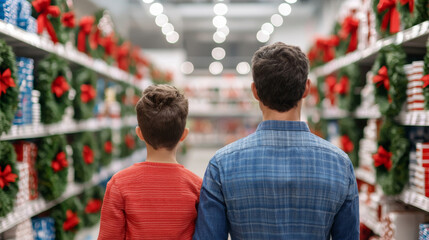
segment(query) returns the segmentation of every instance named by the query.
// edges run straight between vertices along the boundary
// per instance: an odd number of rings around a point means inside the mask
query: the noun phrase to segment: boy
[[[141,140],[147,143],[147,158],[145,162],[138,163],[114,175],[107,186],[101,213],[101,220],[99,240],[140,239],[191,239],[194,232],[198,201],[202,179],[180,165],[176,162],[176,154],[178,143],[184,140],[188,133],[189,129],[185,128],[188,111],[188,101],[176,88],[166,85],[148,86],[136,106],[138,125],[135,132]]]

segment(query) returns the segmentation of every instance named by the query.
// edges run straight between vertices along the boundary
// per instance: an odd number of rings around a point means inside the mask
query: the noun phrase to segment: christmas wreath
[[[354,167],[358,167],[359,163],[359,143],[363,136],[363,128],[365,125],[365,121],[349,118],[344,118],[339,120],[339,131],[341,136],[340,139],[340,147],[344,152],[348,154],[352,162]]]
[[[396,0],[373,0],[373,9],[376,16],[376,28],[380,35],[383,37],[399,32],[401,28],[401,22],[400,15],[398,11],[398,6]]]
[[[423,92],[425,100],[425,109],[428,110],[429,110],[429,70],[429,40],[427,43],[427,50],[426,54],[424,58],[423,77],[422,76],[423,86]]]
[[[360,77],[360,72],[359,67],[355,64],[351,64],[341,69],[338,74],[338,81],[335,86],[335,91],[338,97],[339,107],[343,109],[348,111],[353,112],[360,103],[361,98],[360,97],[360,89],[365,83]]]
[[[73,87],[76,91],[76,95],[73,101],[74,113],[74,118],[78,120],[87,119],[93,116],[93,112],[95,104],[96,92],[96,88],[97,76],[95,72],[86,68],[81,68],[74,73]]]
[[[74,134],[72,143],[73,155],[73,163],[75,174],[74,173],[75,181],[81,183],[89,181],[92,177],[94,173],[98,166],[98,152],[97,152],[95,139],[92,133],[84,132],[85,133]]]
[[[81,215],[83,207],[82,207],[81,203],[77,197],[72,197],[63,202],[52,209],[51,215],[55,222],[55,235],[56,235],[55,239],[60,240],[73,240],[77,231],[83,226],[82,219]]]
[[[95,39],[91,36],[94,28],[95,18],[92,16],[85,16],[80,19],[77,29],[76,27],[76,29],[75,36],[77,49],[81,52],[88,53],[90,53],[91,49],[96,48],[97,43],[92,41]]]
[[[43,138],[38,142],[38,150],[36,164],[38,179],[38,189],[42,196],[47,200],[52,200],[60,197],[65,190],[67,186],[68,168],[69,164],[67,160],[66,145],[66,140],[64,136],[57,135]]]
[[[137,142],[137,137],[135,133],[135,128],[129,127],[123,127],[121,130],[121,139],[119,148],[120,152],[119,156],[122,158],[129,156],[135,151]]]
[[[397,6],[398,4],[398,10],[401,16],[401,22],[403,23],[404,27],[405,28],[409,28],[416,24],[418,24],[428,19],[428,7],[429,1],[427,0],[400,0],[402,1],[398,1]]]
[[[359,19],[355,17],[355,12],[357,11],[351,11],[351,13],[346,17],[345,17],[338,30],[337,35],[339,36],[340,42],[339,46],[336,48],[340,50],[341,51],[337,51],[339,56],[340,55],[344,55],[344,54],[352,52],[356,50],[358,45],[358,37]]]
[[[100,148],[100,163],[102,166],[106,166],[110,164],[111,163],[114,150],[114,146],[112,136],[112,130],[110,129],[102,129],[98,134],[99,141],[98,141],[100,145],[99,150]]]
[[[404,128],[394,123],[393,121],[386,119],[380,130],[378,145],[378,151],[373,155],[374,163],[376,170],[376,178],[377,182],[382,188],[386,195],[391,195],[398,194],[401,192],[408,180],[409,145],[409,141],[406,137]]]
[[[95,187],[88,189],[82,194],[81,198],[82,204],[84,208],[83,219],[84,226],[89,227],[93,226],[99,222],[100,218],[102,203],[104,195],[105,189],[99,186],[95,186]]]
[[[375,91],[375,99],[380,108],[380,112],[388,117],[392,117],[399,114],[406,99],[407,80],[404,69],[404,64],[406,59],[406,55],[400,46],[390,45],[380,50],[379,54],[373,66],[372,71],[374,75],[373,81],[376,86]]]
[[[10,142],[0,141],[0,217],[4,217],[8,213],[12,211],[15,198],[18,191],[18,171],[15,164],[16,162],[16,154],[13,146]]]
[[[12,123],[18,103],[18,84],[16,74],[16,63],[15,56],[13,52],[11,47],[7,45],[5,41],[0,39],[0,135],[9,131],[12,125]]]
[[[62,120],[65,110],[71,103],[69,99],[70,81],[70,70],[65,60],[55,55],[50,55],[38,63],[37,70],[37,76],[34,87],[37,90],[41,93],[39,101],[41,105],[41,121],[46,124],[58,122]]]
[[[118,86],[119,88],[119,92],[118,97],[120,101],[121,105],[121,116],[127,116],[134,115],[136,114],[135,107],[137,103],[140,98],[140,90],[137,88],[130,85],[124,83]]]

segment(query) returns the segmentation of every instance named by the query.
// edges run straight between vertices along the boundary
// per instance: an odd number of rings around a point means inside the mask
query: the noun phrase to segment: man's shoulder
[[[253,133],[249,135],[236,141],[229,144],[223,147],[216,152],[215,156],[219,157],[223,156],[239,151],[256,146],[257,138],[256,133]]]

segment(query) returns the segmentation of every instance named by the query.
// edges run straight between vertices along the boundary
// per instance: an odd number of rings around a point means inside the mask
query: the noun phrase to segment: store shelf
[[[98,173],[94,175],[90,182],[83,184],[69,183],[66,190],[63,195],[59,198],[52,201],[46,201],[41,198],[31,201],[13,212],[9,213],[6,217],[0,219],[0,233],[5,231],[26,220],[51,208],[69,198],[77,195],[81,193],[86,189],[98,184],[103,181],[117,172],[134,164],[135,163],[143,161],[142,156],[146,156],[146,149],[135,152],[132,156],[122,159],[118,159],[112,162],[110,166],[104,168]]]
[[[358,108],[354,113],[354,117],[360,119],[377,119],[382,117],[381,113],[378,108],[378,105],[374,105],[373,107],[367,108]]]
[[[408,189],[407,189],[403,191],[401,195],[399,195],[399,200],[405,203],[423,210],[427,212],[429,212],[429,198],[412,190]]]
[[[77,132],[90,131],[95,131],[100,130],[105,128],[118,129],[124,126],[137,126],[137,121],[136,116],[131,116],[120,119],[103,118],[99,119],[92,119],[81,121],[75,121],[71,120],[53,124],[45,125],[40,124],[34,125],[13,126],[9,134],[5,134],[0,136],[0,141],[8,140],[27,139],[36,138],[54,135],[59,134],[68,134]]]
[[[339,119],[347,117],[349,114],[350,113],[337,107],[333,107],[331,108],[327,108],[323,109],[322,116],[325,119]]]
[[[373,45],[363,50],[358,50],[333,60],[329,62],[322,66],[315,68],[312,72],[316,78],[328,75],[344,67],[353,63],[363,62],[364,63],[372,63],[380,49],[393,43],[399,45],[403,45],[410,48],[418,48],[425,47],[426,45],[427,38],[429,34],[429,20],[422,23],[400,32],[392,36],[379,40]]]
[[[375,173],[373,173],[367,170],[359,168],[355,169],[355,174],[356,178],[369,184],[373,185],[377,184],[376,183]]]
[[[429,111],[415,111],[413,112],[401,113],[398,117],[399,122],[404,125],[417,126],[429,126]]]

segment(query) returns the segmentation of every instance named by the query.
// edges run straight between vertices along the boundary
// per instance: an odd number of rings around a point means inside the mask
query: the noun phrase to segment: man
[[[280,43],[260,48],[254,55],[252,62],[253,82],[251,87],[254,96],[258,101],[264,119],[259,125],[256,132],[219,150],[211,160],[205,174],[201,191],[194,240],[227,239],[229,233],[233,239],[331,239],[353,240],[359,238],[359,211],[357,186],[351,161],[345,153],[328,142],[312,134],[305,123],[300,121],[302,99],[307,96],[310,88],[310,82],[307,78],[309,65],[307,57],[299,48]]]

